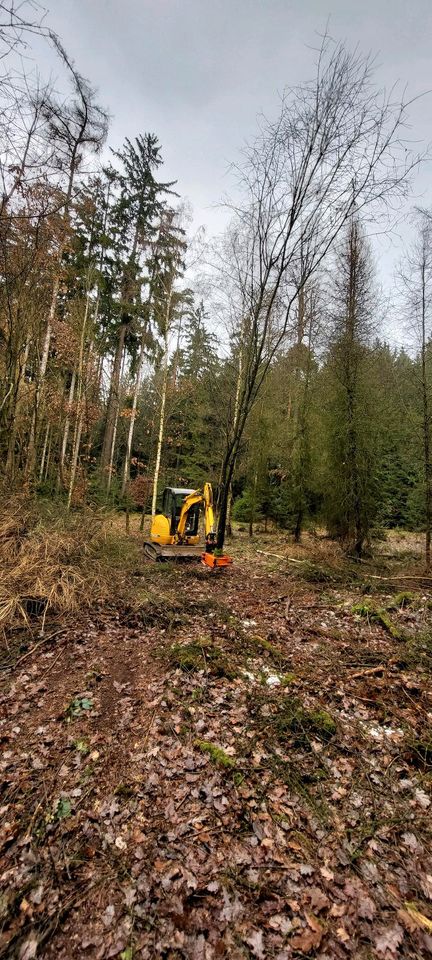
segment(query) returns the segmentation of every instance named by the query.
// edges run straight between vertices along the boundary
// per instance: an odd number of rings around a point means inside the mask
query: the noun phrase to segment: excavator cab
[[[200,501],[194,502],[194,495],[196,491],[192,488],[186,488],[166,487],[162,495],[162,512],[157,514],[153,517],[150,534],[150,540],[146,542],[144,546],[146,555],[152,559],[163,559],[185,557],[199,557],[201,550],[199,546],[199,535]],[[190,497],[191,501],[185,516],[184,512],[185,505]],[[179,533],[179,527],[183,511],[183,517],[181,535]]]
[[[162,515],[168,519],[170,523],[170,535],[175,536],[177,530],[181,512],[185,497],[193,493],[194,489],[167,487],[163,492],[162,499]],[[198,536],[200,507],[200,503],[196,503],[188,510],[185,529],[185,537]]]

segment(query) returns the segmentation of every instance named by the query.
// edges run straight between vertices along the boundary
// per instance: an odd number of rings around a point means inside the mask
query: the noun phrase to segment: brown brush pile
[[[127,567],[134,547],[112,531],[112,521],[106,511],[85,510],[69,516],[56,505],[39,504],[21,497],[0,503],[0,633],[5,638],[11,629],[24,626],[36,626],[43,631],[47,617],[72,613],[95,604],[112,600],[127,582]]]

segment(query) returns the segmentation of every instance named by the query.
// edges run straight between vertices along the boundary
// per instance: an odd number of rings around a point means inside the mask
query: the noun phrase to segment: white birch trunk
[[[71,380],[68,399],[67,412],[64,428],[60,460],[60,468],[62,472],[64,466],[69,435],[70,425],[70,412],[74,397],[76,376],[76,372],[74,368]]]
[[[43,447],[40,466],[39,475],[39,482],[43,482],[42,481],[44,474],[45,460],[47,449],[50,430],[50,423],[48,422],[46,428]]]
[[[169,321],[171,305],[172,289],[169,294],[167,307],[165,329],[165,336],[163,366],[163,375],[158,437],[154,476],[153,483],[152,506],[152,517],[154,517],[156,510],[157,493],[164,431],[165,411],[168,380],[168,341]]]
[[[78,460],[83,423],[83,411],[80,412],[72,454],[71,469],[68,494],[67,507],[68,511],[70,509],[73,493],[75,482]]]
[[[44,340],[34,401],[34,407],[30,430],[28,449],[27,465],[26,469],[28,473],[32,472],[35,463],[37,422],[42,391],[47,368],[51,341],[53,323],[55,315],[58,294],[60,282],[60,274],[59,270],[54,280],[51,300]]]

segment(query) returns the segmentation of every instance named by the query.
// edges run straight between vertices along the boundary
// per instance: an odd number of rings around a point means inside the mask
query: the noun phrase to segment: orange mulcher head
[[[208,566],[213,569],[215,568],[228,566],[233,562],[231,557],[224,555],[220,556],[213,554],[215,553],[204,552],[201,557],[202,563]]]

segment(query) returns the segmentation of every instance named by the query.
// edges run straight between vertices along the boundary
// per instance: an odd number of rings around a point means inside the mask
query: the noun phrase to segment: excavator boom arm
[[[202,491],[198,490],[186,496],[183,502],[177,526],[177,534],[180,541],[184,539],[188,513],[195,504],[202,504],[204,508],[205,524],[205,532],[206,540],[210,539],[214,534],[214,522],[213,499],[212,487],[210,483],[205,483]]]

